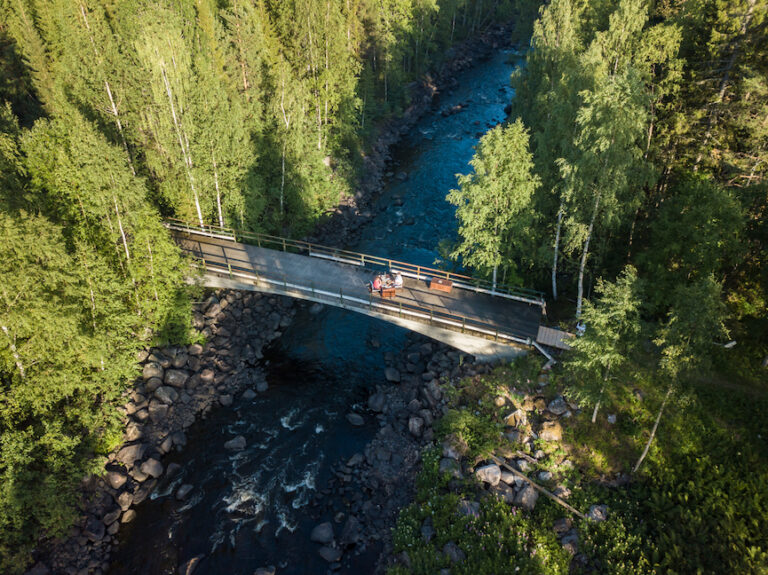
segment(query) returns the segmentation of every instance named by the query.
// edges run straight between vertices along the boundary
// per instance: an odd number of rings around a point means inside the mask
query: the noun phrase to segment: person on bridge
[[[372,290],[375,291],[380,291],[382,287],[382,284],[381,275],[376,275],[372,283]]]
[[[400,272],[395,272],[394,279],[394,287],[397,289],[401,289],[403,286],[403,278]]]

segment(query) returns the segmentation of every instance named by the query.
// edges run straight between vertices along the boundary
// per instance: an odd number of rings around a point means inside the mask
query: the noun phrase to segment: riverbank
[[[400,117],[388,120],[379,127],[378,134],[363,160],[362,179],[356,187],[355,194],[344,198],[326,220],[318,225],[314,233],[307,237],[307,241],[339,247],[358,243],[362,229],[375,217],[375,203],[387,181],[394,179],[405,181],[407,174],[397,170],[393,163],[393,148],[407,134],[426,113],[438,105],[442,94],[449,94],[459,86],[457,75],[501,49],[510,47],[514,22],[492,26],[474,38],[452,48],[446,61],[437,71],[427,75],[419,82],[412,84],[410,90],[410,105]],[[444,115],[454,114],[461,110],[444,109]]]

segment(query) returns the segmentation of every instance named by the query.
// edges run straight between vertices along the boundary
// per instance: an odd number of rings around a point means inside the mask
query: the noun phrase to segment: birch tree
[[[511,124],[494,128],[482,138],[470,163],[475,171],[471,174],[458,177],[460,189],[450,191],[447,201],[457,206],[456,216],[459,221],[459,244],[450,256],[485,273],[491,272],[494,289],[496,287],[498,267],[502,266],[508,268],[514,277],[516,270],[515,259],[503,257],[511,252],[519,257],[529,251],[531,243],[528,232],[532,222],[531,200],[533,194],[540,184],[539,178],[533,174],[533,164],[531,154],[528,148],[529,136],[520,119]]]

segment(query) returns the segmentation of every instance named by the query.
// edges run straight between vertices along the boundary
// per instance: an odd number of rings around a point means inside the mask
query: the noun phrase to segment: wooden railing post
[[[339,289],[340,293],[340,302],[343,306],[343,288],[340,287]]]

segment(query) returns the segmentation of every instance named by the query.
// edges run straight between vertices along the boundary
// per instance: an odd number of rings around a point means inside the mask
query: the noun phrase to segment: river
[[[112,558],[111,575],[169,575],[191,557],[203,556],[196,574],[252,574],[259,566],[276,565],[279,575],[327,573],[328,565],[317,553],[317,545],[309,542],[309,533],[318,520],[308,518],[307,505],[329,478],[329,465],[361,451],[378,429],[374,419],[362,427],[352,427],[345,417],[353,405],[365,402],[373,385],[384,383],[385,354],[400,352],[408,334],[402,329],[376,319],[329,307],[302,305],[291,325],[267,352],[264,362],[270,389],[250,403],[235,410],[222,408],[190,427],[186,450],[167,456],[164,463],[176,462],[183,467],[180,475],[159,485],[153,496],[137,507],[137,519],[121,528],[120,544]],[[457,76],[458,86],[439,101],[395,148],[393,172],[407,174],[407,179],[392,177],[378,197],[375,216],[362,232],[361,240],[349,249],[430,266],[436,262],[438,240],[456,237],[454,209],[444,198],[456,183],[456,174],[469,172],[473,149],[481,135],[504,119],[504,108],[513,94],[508,80],[516,60],[513,52],[502,51]],[[346,561],[339,573],[364,573],[371,572],[380,550],[374,547]],[[235,455],[222,450],[224,441],[243,434],[249,447]],[[191,499],[178,503],[172,494],[181,482],[195,485]],[[448,116],[440,112],[461,105],[461,111]]]

